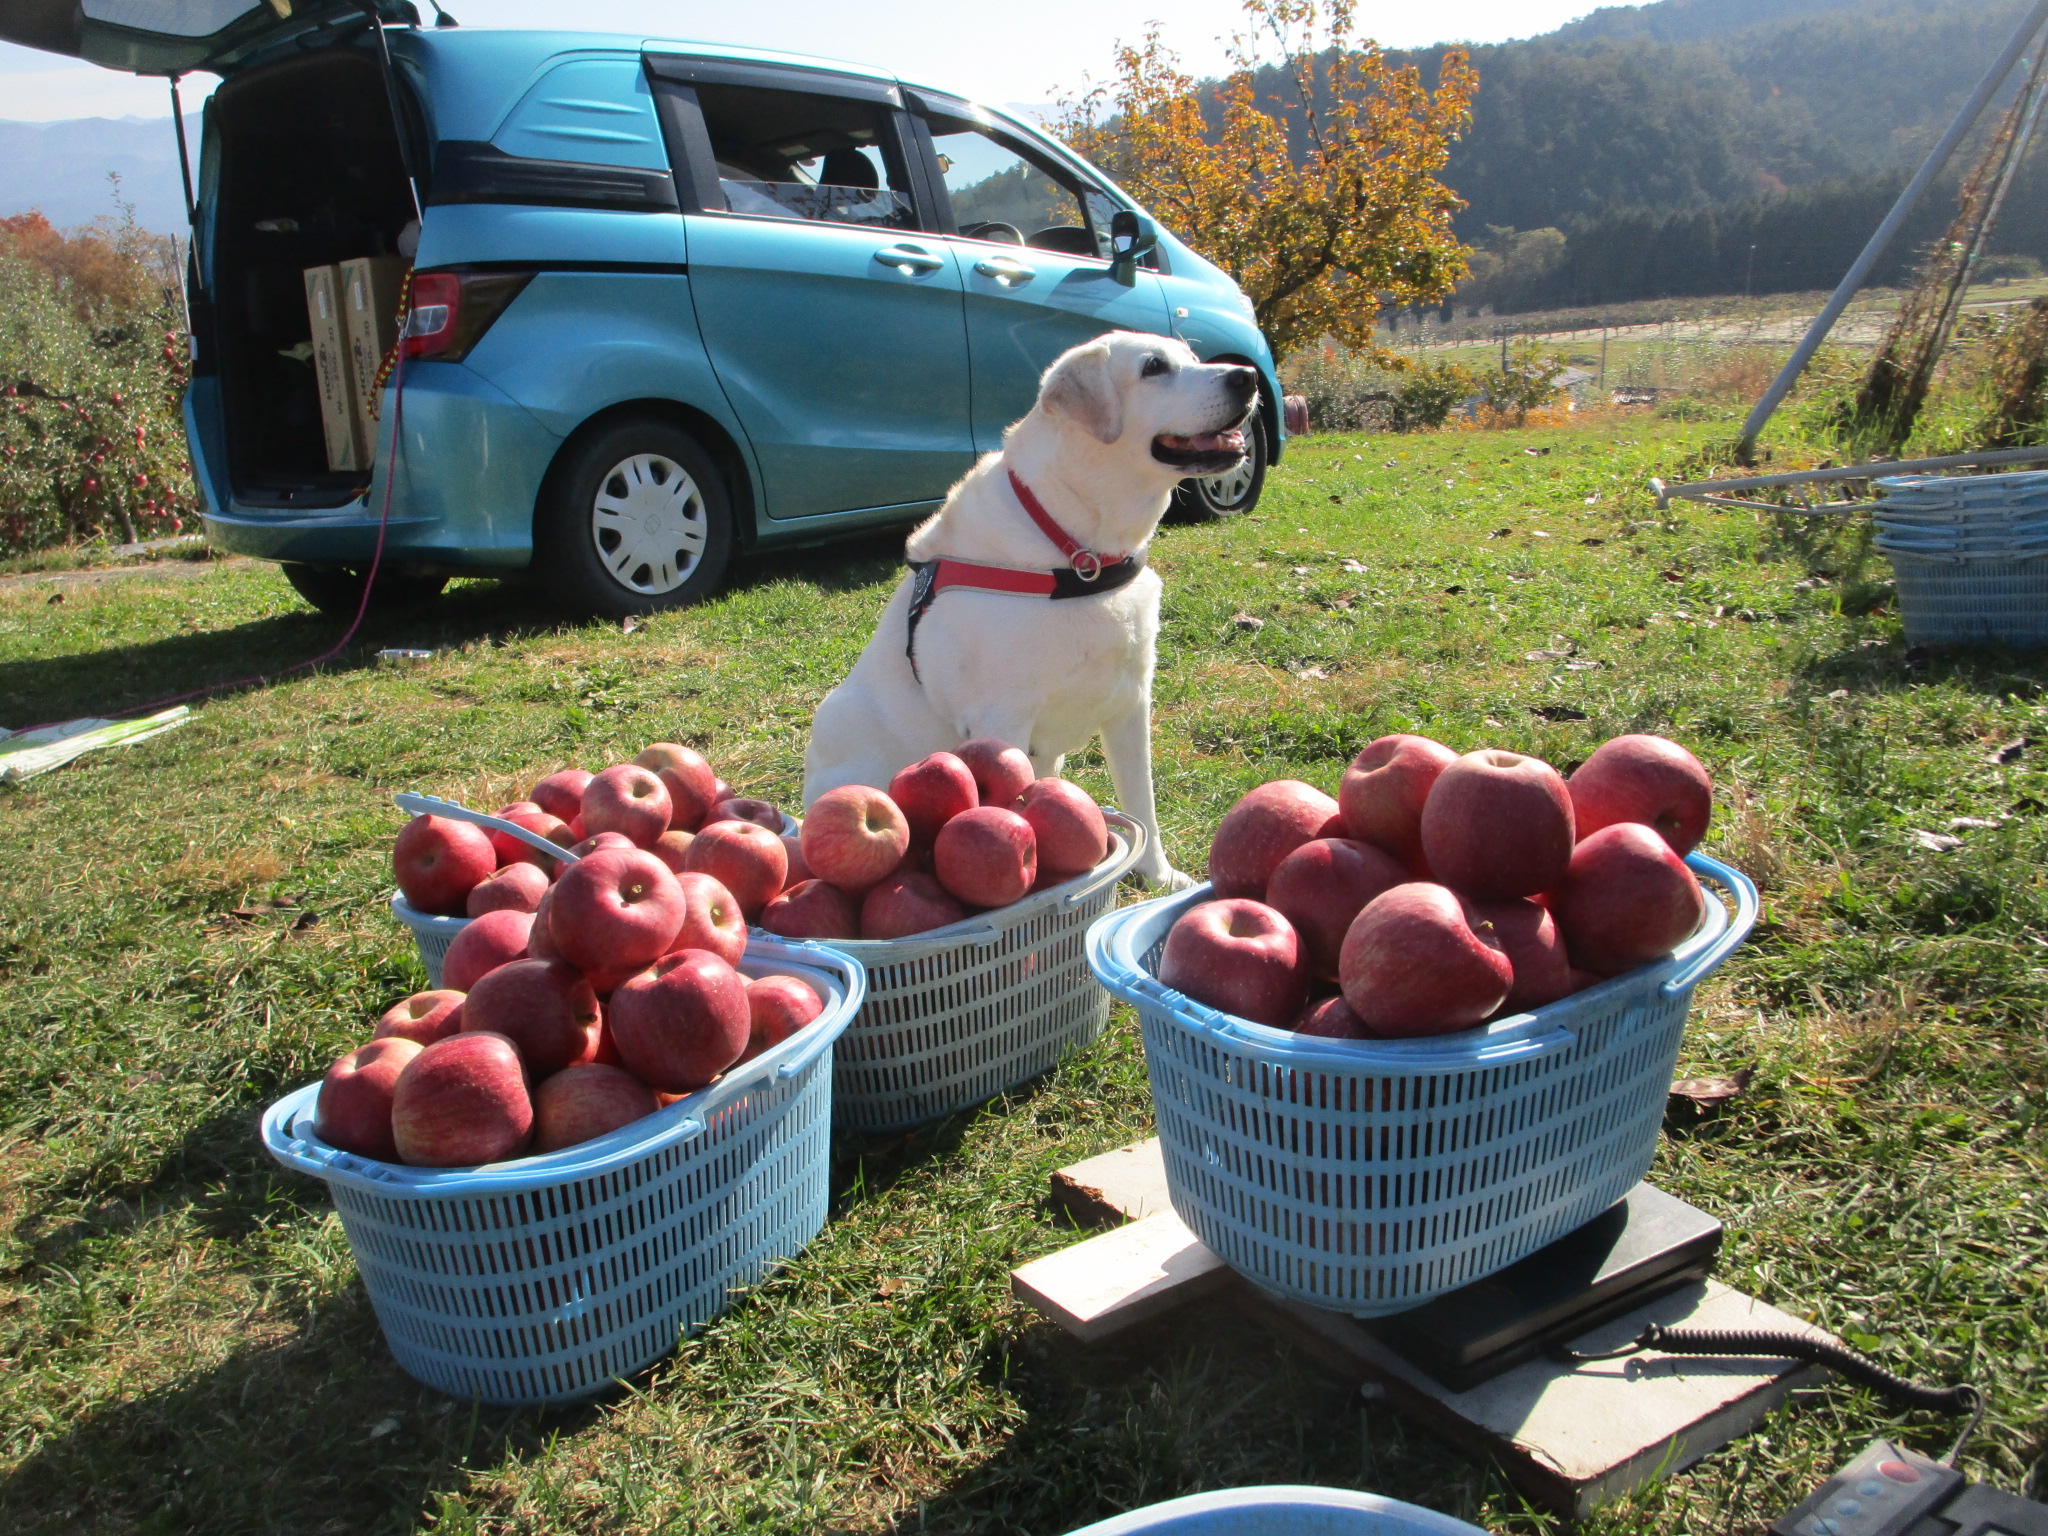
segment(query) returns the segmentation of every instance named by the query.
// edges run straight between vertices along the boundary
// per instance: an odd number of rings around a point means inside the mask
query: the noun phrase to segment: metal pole
[[[1964,136],[1969,132],[2048,16],[2048,0],[2038,0],[1846,274],[1789,359],[1746,420],[1737,448],[1738,461],[1748,463],[1759,435],[1853,297],[1857,293]]]

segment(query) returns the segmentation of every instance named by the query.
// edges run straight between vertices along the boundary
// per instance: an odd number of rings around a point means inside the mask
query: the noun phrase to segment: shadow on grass
[[[165,697],[249,678],[248,688],[264,687],[331,647],[346,628],[346,622],[307,609],[216,629],[169,635],[139,643],[118,643],[67,655],[0,664],[0,720],[12,723],[117,714]],[[549,629],[566,621],[523,581],[468,582],[411,613],[370,611],[347,650],[322,665],[322,673],[350,672],[374,665],[377,651],[389,647],[439,649]]]
[[[725,590],[744,590],[784,580],[809,584],[829,593],[857,590],[899,577],[904,571],[904,541],[911,524],[902,527],[819,546],[748,553],[735,558],[725,582]]]
[[[291,1531],[301,1536],[411,1532],[441,1491],[457,1491],[470,1475],[542,1447],[551,1432],[576,1433],[603,1411],[587,1405],[565,1410],[503,1410],[456,1403],[406,1378],[383,1345],[373,1313],[359,1286],[353,1284],[331,1304],[244,1342],[224,1362],[165,1387],[87,1408],[51,1432],[0,1483],[0,1527],[24,1536],[101,1530]]]
[[[1371,1491],[1467,1516],[1491,1476],[1472,1462],[1361,1399],[1355,1380],[1330,1371],[1259,1324],[1226,1292],[1094,1344],[1082,1344],[1048,1323],[1030,1322],[1007,1337],[996,1362],[1023,1418],[997,1455],[979,1462],[948,1490],[863,1536],[1013,1532],[1050,1536],[1132,1509],[1206,1490],[1264,1484],[1309,1484]]]

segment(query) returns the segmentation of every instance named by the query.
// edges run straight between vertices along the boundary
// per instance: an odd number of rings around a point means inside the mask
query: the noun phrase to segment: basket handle
[[[1736,911],[1724,931],[1711,943],[1686,961],[1662,986],[1662,994],[1669,998],[1687,990],[1720,965],[1753,929],[1760,913],[1760,899],[1754,883],[1737,869],[1703,854],[1692,853],[1685,861],[1695,873],[1720,886],[1734,898]]]
[[[566,864],[578,862],[580,856],[540,835],[507,819],[475,811],[448,800],[410,792],[401,792],[394,797],[398,808],[411,816],[432,815],[470,823],[507,834],[543,853]]]

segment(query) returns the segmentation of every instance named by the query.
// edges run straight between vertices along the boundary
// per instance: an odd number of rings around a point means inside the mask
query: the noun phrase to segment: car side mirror
[[[1132,211],[1122,210],[1113,215],[1110,226],[1111,278],[1127,287],[1135,286],[1137,261],[1156,247],[1159,233],[1150,220]]]

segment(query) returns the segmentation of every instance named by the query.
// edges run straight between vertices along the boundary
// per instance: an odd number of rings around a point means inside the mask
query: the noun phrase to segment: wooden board
[[[1643,1355],[1575,1366],[1532,1360],[1465,1393],[1451,1392],[1394,1353],[1348,1316],[1272,1296],[1234,1274],[1171,1213],[1156,1139],[1061,1169],[1051,1178],[1054,1202],[1085,1219],[1141,1218],[1014,1271],[1016,1294],[1077,1336],[1092,1341],[1216,1290],[1303,1346],[1317,1363],[1340,1372],[1453,1442],[1496,1461],[1510,1481],[1530,1498],[1574,1518],[1653,1479],[1681,1470],[1753,1427],[1792,1391],[1820,1380],[1820,1369],[1796,1361]],[[1613,1348],[1635,1337],[1647,1323],[1717,1329],[1819,1330],[1716,1281],[1709,1280],[1659,1298],[1572,1341],[1581,1352]]]

